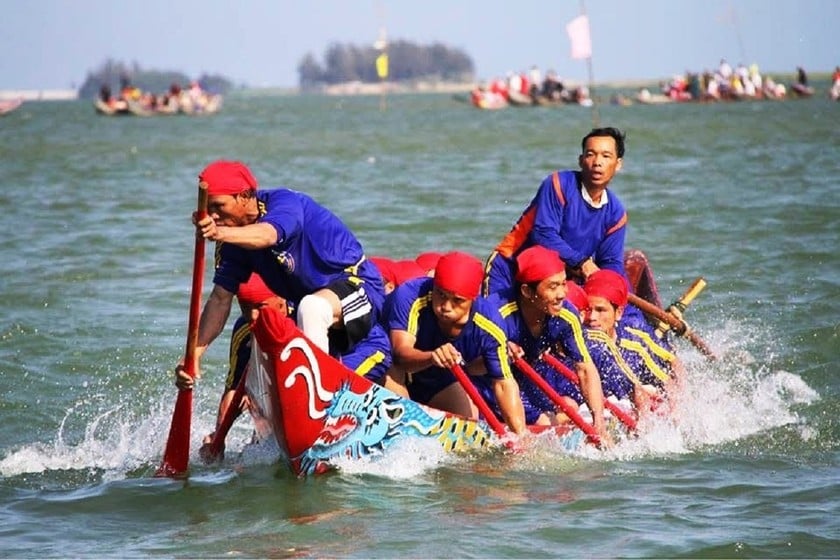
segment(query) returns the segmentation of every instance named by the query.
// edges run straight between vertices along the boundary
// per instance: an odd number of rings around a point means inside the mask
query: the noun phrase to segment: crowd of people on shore
[[[209,165],[198,175],[208,192],[207,216],[194,221],[198,235],[217,243],[214,285],[201,315],[195,350],[196,379],[187,373],[183,358],[176,368],[176,385],[191,389],[201,370],[196,366],[209,345],[222,333],[236,297],[241,308],[231,336],[229,379],[219,409],[220,419],[228,408],[243,406],[229,397],[245,365],[250,341],[247,328],[264,305],[282,309],[314,345],[360,375],[414,401],[475,419],[480,407],[454,373],[462,366],[483,401],[514,435],[524,435],[529,424],[555,426],[571,422],[567,407],[584,415],[605,445],[611,442],[605,410],[606,399],[643,415],[673,396],[682,369],[667,338],[657,334],[629,299],[632,290],[623,266],[627,215],[620,199],[608,186],[624,161],[625,137],[617,128],[594,128],[582,138],[577,170],[558,170],[544,178],[530,204],[484,262],[462,251],[425,252],[412,259],[368,258],[356,236],[335,214],[304,193],[285,188],[261,189],[249,168],[239,161],[218,160]],[[524,361],[540,373],[562,400],[556,402],[516,366]],[[202,449],[206,452],[215,434],[209,434]]]
[[[221,101],[221,96],[212,94],[202,88],[198,81],[192,81],[186,89],[182,88],[180,84],[175,83],[171,84],[168,90],[158,94],[148,91],[144,91],[132,84],[128,78],[122,77],[119,94],[114,95],[109,84],[101,84],[97,105],[101,112],[111,114],[190,114],[215,112],[219,108]]]

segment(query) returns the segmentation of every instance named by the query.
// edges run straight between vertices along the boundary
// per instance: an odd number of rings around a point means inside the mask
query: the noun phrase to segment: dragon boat
[[[309,341],[291,319],[275,310],[265,308],[254,323],[251,361],[245,384],[258,438],[275,438],[290,470],[299,476],[323,473],[334,468],[336,460],[372,458],[385,455],[395,444],[411,437],[437,441],[444,450],[454,452],[474,451],[502,446],[504,442],[484,420],[474,420],[423,405],[401,396],[358,375]],[[638,293],[658,307],[660,300],[648,261],[641,251],[628,251],[626,258],[628,275]],[[557,446],[571,453],[588,444],[587,436],[574,425],[557,426],[528,426],[532,433],[554,432],[546,435],[556,438]]]
[[[312,344],[288,317],[275,310],[268,309],[261,312],[253,328],[252,356],[246,386],[258,437],[275,437],[290,469],[297,475],[317,474],[330,470],[335,460],[344,458],[359,459],[384,455],[394,444],[409,438],[422,438],[437,441],[445,451],[460,452],[498,447],[503,443],[483,420],[474,420],[426,406],[403,397],[358,375]],[[576,428],[564,426],[555,427],[531,426],[530,431],[537,433],[552,431],[564,449],[572,451],[586,444],[586,436]]]

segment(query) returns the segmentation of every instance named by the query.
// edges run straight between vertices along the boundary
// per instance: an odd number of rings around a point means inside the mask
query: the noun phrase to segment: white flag
[[[588,17],[585,15],[580,15],[567,24],[566,29],[571,42],[571,59],[586,59],[591,57],[591,43]]]

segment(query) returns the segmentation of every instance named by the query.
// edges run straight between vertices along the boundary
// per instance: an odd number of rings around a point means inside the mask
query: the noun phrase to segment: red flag
[[[571,42],[571,59],[586,59],[591,57],[591,42],[588,18],[586,15],[580,15],[567,24],[566,29]]]

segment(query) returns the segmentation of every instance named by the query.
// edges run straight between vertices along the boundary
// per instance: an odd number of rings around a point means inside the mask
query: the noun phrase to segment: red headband
[[[584,290],[588,296],[594,296],[603,297],[616,306],[622,307],[627,305],[628,299],[628,288],[627,281],[624,276],[614,271],[607,269],[600,269],[588,277],[584,285]]]
[[[419,266],[414,260],[401,260],[393,262],[392,266],[396,281],[395,284],[398,285],[410,280],[426,276],[426,271]]]
[[[556,252],[541,246],[537,245],[529,248],[520,253],[517,258],[517,263],[518,269],[515,279],[519,282],[525,284],[540,282],[551,276],[561,272],[565,272],[565,265]]]
[[[218,160],[207,166],[199,176],[199,180],[208,184],[208,196],[227,195],[235,195],[247,190],[257,190],[257,181],[247,167],[242,162]]]
[[[442,255],[441,253],[435,252],[425,252],[420,254],[415,258],[415,262],[424,270],[424,274],[429,271],[434,270],[436,266]]]
[[[394,268],[395,263],[393,260],[383,257],[370,257],[369,259],[377,268],[384,282],[397,285],[396,274]]]
[[[571,303],[580,311],[584,311],[589,307],[587,295],[583,288],[570,280],[566,285],[567,292],[565,299]]]
[[[256,273],[252,274],[247,282],[240,284],[237,296],[240,303],[251,305],[259,304],[271,298],[277,296],[265,284],[260,275]]]
[[[463,298],[472,299],[478,297],[484,276],[483,266],[479,260],[472,256],[462,252],[454,251],[445,254],[439,260],[435,268],[434,284],[440,288]]]

